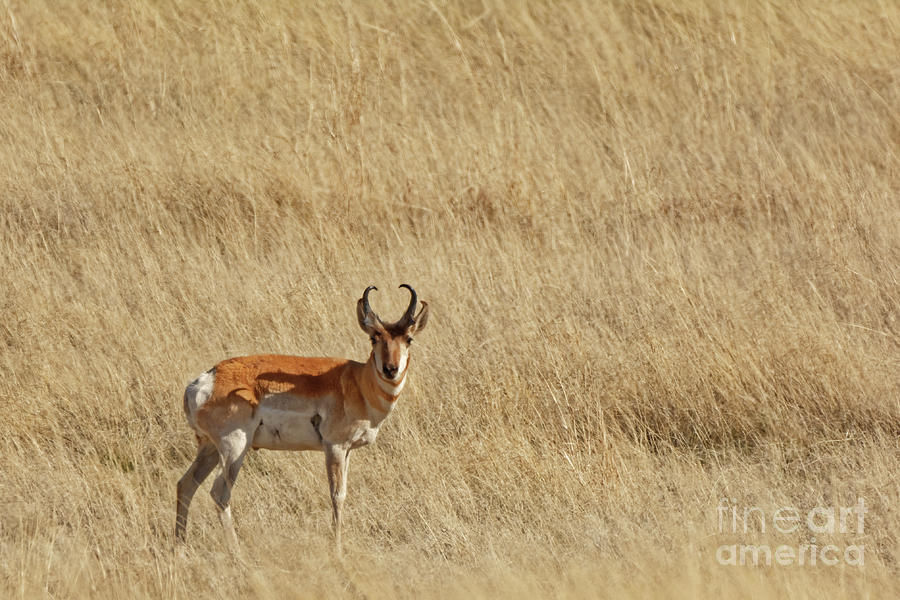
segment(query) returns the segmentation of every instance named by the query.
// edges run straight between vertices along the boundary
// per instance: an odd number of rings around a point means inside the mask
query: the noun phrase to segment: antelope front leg
[[[339,558],[342,554],[341,530],[342,520],[342,509],[346,494],[347,477],[349,462],[349,449],[341,445],[329,444],[325,446],[326,465],[333,510],[333,520],[335,543],[335,552]]]

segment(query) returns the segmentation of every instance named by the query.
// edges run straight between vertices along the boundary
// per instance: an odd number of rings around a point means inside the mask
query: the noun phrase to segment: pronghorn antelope
[[[196,434],[198,445],[197,456],[177,485],[176,540],[184,541],[190,502],[197,489],[218,463],[222,470],[210,489],[228,540],[235,547],[236,541],[229,503],[231,491],[247,451],[260,448],[276,450],[316,450],[324,452],[332,503],[335,546],[341,552],[341,514],[345,495],[350,451],[374,442],[380,426],[393,409],[406,380],[412,336],[424,328],[428,318],[428,305],[425,301],[416,316],[417,293],[404,283],[412,298],[403,316],[396,323],[384,323],[370,308],[368,297],[374,286],[368,286],[356,304],[359,326],[371,337],[372,351],[366,363],[334,358],[306,358],[277,355],[257,355],[224,360],[189,384],[184,393],[184,408],[188,422]]]

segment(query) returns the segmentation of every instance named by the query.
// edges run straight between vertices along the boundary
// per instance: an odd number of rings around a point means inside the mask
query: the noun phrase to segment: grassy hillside
[[[900,8],[890,3],[548,2],[259,2],[11,0],[0,6],[0,407],[0,596],[7,597],[279,597],[732,597],[895,597],[900,591],[900,111]],[[194,444],[180,405],[185,383],[226,356],[264,352],[365,358],[369,343],[355,323],[355,302],[367,284],[379,285],[371,303],[382,316],[398,317],[408,298],[400,283],[411,283],[431,306],[430,326],[415,341],[410,383],[375,446],[353,453],[345,521],[345,561],[330,556],[330,510],[322,454],[255,452],[246,461],[231,501],[245,556],[228,554],[211,498],[202,490],[192,506],[188,547],[173,552],[174,485],[193,458]],[[865,566],[731,566],[718,564],[718,547],[733,544],[865,546]],[[787,535],[774,531],[772,517],[779,508],[854,507],[865,501],[865,529],[817,535],[805,524]],[[768,518],[768,528],[720,532],[722,502],[740,511],[753,506]]]

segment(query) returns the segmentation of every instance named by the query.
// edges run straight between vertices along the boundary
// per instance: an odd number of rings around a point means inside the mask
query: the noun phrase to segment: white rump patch
[[[195,418],[198,410],[205,404],[211,395],[213,390],[215,378],[215,369],[213,368],[199,376],[186,387],[184,395],[184,409],[188,422],[192,428],[196,428]]]

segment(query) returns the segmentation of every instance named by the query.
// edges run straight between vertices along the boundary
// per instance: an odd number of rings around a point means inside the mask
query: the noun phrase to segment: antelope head
[[[409,349],[415,334],[425,328],[428,317],[428,304],[422,300],[422,309],[416,315],[417,294],[411,286],[402,283],[399,287],[408,289],[411,295],[410,303],[404,314],[398,321],[391,323],[384,323],[371,308],[368,299],[370,291],[378,289],[374,286],[367,287],[357,305],[357,313],[359,325],[370,337],[372,344],[372,355],[377,375],[393,383],[398,383],[403,380],[408,363]]]

